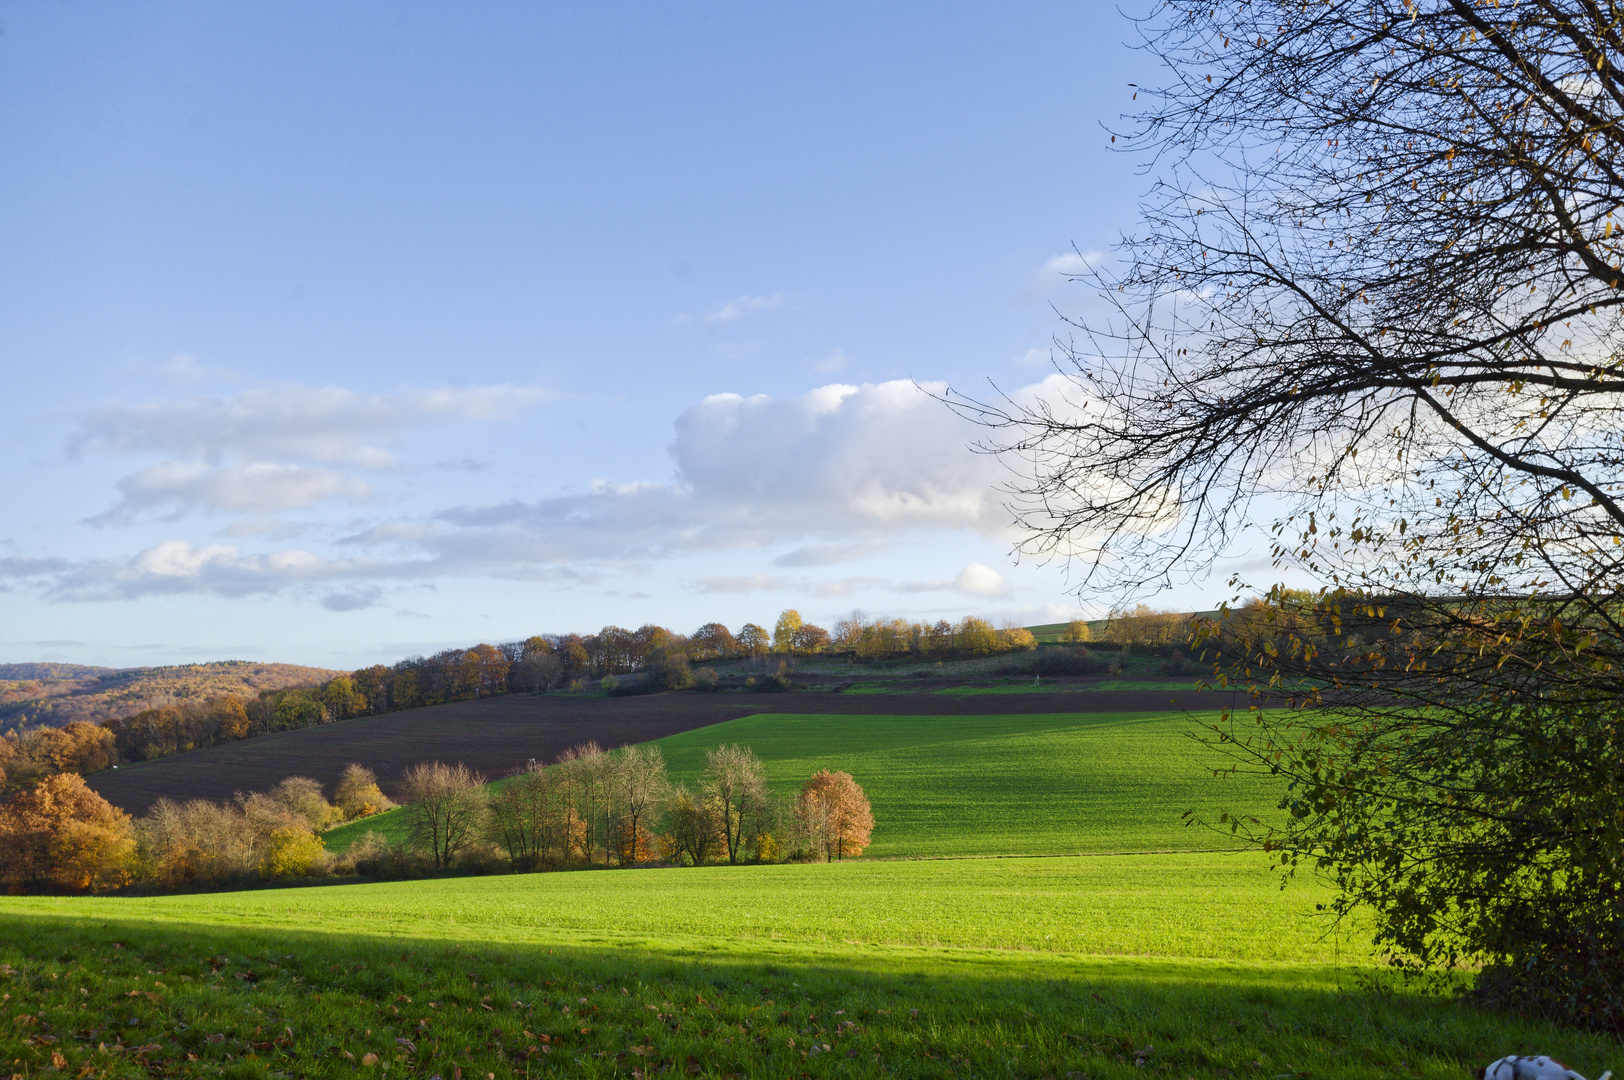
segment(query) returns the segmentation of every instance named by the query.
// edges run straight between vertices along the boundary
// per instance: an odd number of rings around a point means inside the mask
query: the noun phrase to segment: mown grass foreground
[[[1234,846],[1229,836],[1182,823],[1181,813],[1192,808],[1214,822],[1222,811],[1258,814],[1275,802],[1265,786],[1249,778],[1213,780],[1214,753],[1193,739],[1198,724],[1182,712],[1154,714],[1036,714],[956,716],[760,714],[658,739],[674,780],[695,784],[704,766],[704,752],[726,742],[747,745],[764,761],[773,791],[790,796],[819,768],[842,769],[856,777],[871,801],[877,824],[868,856],[877,858],[1189,850]],[[327,833],[329,849],[340,850],[372,828],[399,840],[406,833],[404,815],[396,811]]]
[[[880,1077],[1379,1076],[1457,1077],[1502,1052],[1557,1051],[1582,1071],[1601,1071],[1614,1049],[1607,1041],[1489,1015],[1458,1002],[1359,989],[1360,952],[1311,920],[1313,889],[1280,891],[1259,864],[1215,853],[561,873],[153,898],[13,898],[0,903],[0,986],[7,1023],[0,1032],[0,1072],[86,1076],[544,1076]]]

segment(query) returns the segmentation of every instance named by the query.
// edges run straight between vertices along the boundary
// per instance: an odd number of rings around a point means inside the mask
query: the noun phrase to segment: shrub
[[[357,763],[353,763],[346,767],[335,792],[335,801],[345,820],[352,820],[382,812],[395,806],[394,802],[381,792],[373,771]]]
[[[1201,672],[1201,667],[1178,650],[1175,649],[1171,655],[1160,667],[1161,674],[1169,676],[1193,676]]]
[[[269,839],[269,848],[261,866],[261,874],[267,878],[298,878],[307,877],[326,869],[327,853],[322,841],[310,830],[293,824],[272,830]]]
[[[686,656],[679,652],[674,652],[659,660],[646,677],[654,690],[679,690],[686,689],[693,684],[693,679]]]
[[[1011,671],[1028,671],[1041,675],[1066,676],[1096,675],[1103,673],[1107,666],[1106,661],[1093,655],[1086,647],[1079,645],[1074,647],[1046,648],[1028,657],[1024,663],[1005,669]]]
[[[311,831],[320,832],[343,818],[342,810],[326,802],[321,783],[307,777],[295,776],[286,778],[267,793],[269,797],[303,820]]]
[[[693,672],[693,689],[698,692],[713,692],[719,690],[719,677],[715,669],[707,667],[698,669]]]

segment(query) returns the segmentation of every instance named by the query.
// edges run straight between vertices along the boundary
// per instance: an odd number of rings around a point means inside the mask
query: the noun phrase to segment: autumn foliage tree
[[[135,845],[130,817],[89,789],[79,775],[64,773],[45,778],[33,788],[17,792],[0,805],[0,878],[11,892],[54,890],[78,892],[99,890],[123,885],[130,879]]]
[[[822,770],[809,780],[803,788],[796,806],[796,816],[816,855],[828,861],[858,856],[869,844],[874,824],[870,805],[862,789],[847,772]]]
[[[380,790],[374,771],[358,763],[352,763],[345,768],[335,791],[335,803],[346,820],[352,820],[392,809],[396,805]]]

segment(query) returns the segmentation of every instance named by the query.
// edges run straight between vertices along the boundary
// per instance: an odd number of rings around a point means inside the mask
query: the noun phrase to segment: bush
[[[293,824],[272,830],[269,840],[269,848],[261,867],[261,872],[265,878],[298,878],[309,877],[326,869],[328,858],[326,850],[319,837],[308,829]]]
[[[1202,670],[1200,665],[1186,657],[1179,650],[1174,650],[1170,657],[1160,666],[1161,674],[1169,676],[1194,676]]]
[[[714,668],[699,668],[693,672],[693,689],[698,692],[716,692],[719,688],[719,677]]]
[[[780,662],[776,670],[767,676],[753,688],[760,692],[786,692],[794,689],[794,674],[787,662]]]
[[[335,793],[335,801],[345,820],[352,820],[382,812],[395,806],[394,802],[382,793],[373,771],[355,762],[345,768]]]
[[[686,689],[692,685],[693,679],[686,656],[679,652],[673,652],[660,660],[646,676],[652,690],[679,690]]]
[[[1073,647],[1046,648],[1032,655],[1023,663],[1012,667],[1010,672],[1027,671],[1041,675],[1066,676],[1097,675],[1103,673],[1107,666],[1105,661],[1095,656],[1084,646],[1078,645]]]

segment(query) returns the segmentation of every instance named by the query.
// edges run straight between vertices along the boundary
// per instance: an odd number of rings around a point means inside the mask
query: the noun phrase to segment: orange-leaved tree
[[[83,891],[114,887],[128,882],[135,848],[132,824],[127,814],[107,803],[76,774],[63,773],[46,778],[33,788],[16,793],[0,807],[0,878],[10,891],[56,890]]]
[[[869,845],[874,822],[869,802],[863,790],[847,772],[823,770],[810,779],[804,787],[797,804],[796,814],[812,845],[815,854],[821,854],[827,861],[859,855]]]

